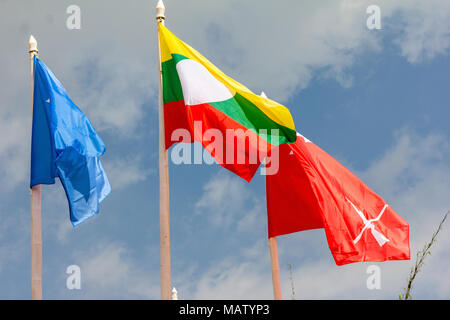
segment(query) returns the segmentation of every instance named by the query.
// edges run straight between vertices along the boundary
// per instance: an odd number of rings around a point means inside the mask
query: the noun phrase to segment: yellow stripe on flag
[[[172,54],[179,54],[196,61],[203,65],[212,75],[230,89],[230,91],[238,93],[258,107],[258,108],[272,120],[285,127],[295,131],[295,126],[290,111],[284,106],[270,99],[262,97],[253,93],[246,87],[226,75],[198,52],[187,44],[176,37],[173,33],[160,23],[157,23],[161,41],[161,61],[164,62],[172,59]]]

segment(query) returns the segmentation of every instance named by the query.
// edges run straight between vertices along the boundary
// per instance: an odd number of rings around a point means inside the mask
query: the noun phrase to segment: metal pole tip
[[[178,293],[175,287],[173,287],[172,291],[171,300],[178,300]]]
[[[164,4],[162,0],[158,0],[158,2],[156,6],[156,19],[159,20],[164,20],[165,18],[165,8]]]
[[[36,52],[38,51],[37,46],[37,42],[33,35],[30,35],[28,46],[29,46],[29,51],[31,52],[36,51]]]

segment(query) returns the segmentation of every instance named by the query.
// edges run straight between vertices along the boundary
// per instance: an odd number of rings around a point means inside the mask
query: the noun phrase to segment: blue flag
[[[30,186],[41,184],[54,184],[58,176],[64,188],[69,203],[70,217],[71,223],[75,226],[99,212],[99,203],[112,191],[107,177],[99,158],[105,151],[106,147],[95,131],[89,120],[71,100],[60,82],[41,60],[34,57],[34,97],[31,154],[31,173]]]

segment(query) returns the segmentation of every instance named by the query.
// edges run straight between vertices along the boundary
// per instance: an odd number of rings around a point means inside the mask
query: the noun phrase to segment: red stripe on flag
[[[222,156],[213,152],[211,154],[221,166],[229,170],[238,175],[247,181],[251,180],[263,159],[273,146],[256,134],[222,112],[208,104],[203,104],[191,106],[185,106],[184,100],[168,103],[164,105],[166,149],[170,148],[173,144],[181,141],[172,141],[172,133],[178,129],[185,129],[189,131],[191,138],[190,142],[196,141],[200,142],[206,150],[212,141],[204,141],[203,136],[208,130],[215,129],[219,131],[223,138],[223,151]],[[236,130],[241,130],[247,133],[247,137],[232,136],[234,149],[227,148],[227,129]],[[201,122],[201,130],[195,129],[195,122]],[[238,164],[238,154],[241,160]],[[258,156],[254,162],[254,155]],[[245,148],[239,147],[245,145]]]

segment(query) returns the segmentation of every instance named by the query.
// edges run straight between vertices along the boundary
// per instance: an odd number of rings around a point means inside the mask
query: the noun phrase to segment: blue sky
[[[450,165],[449,90],[450,6],[447,0],[417,1],[286,1],[282,4],[266,1],[184,1],[166,0],[166,26],[183,40],[201,52],[226,73],[258,93],[263,90],[269,97],[282,103],[291,110],[297,130],[347,166],[387,201],[410,225],[411,248],[413,255],[430,237],[445,212],[450,209]],[[68,30],[66,9],[73,1],[0,1],[0,37],[2,41],[0,87],[0,261],[0,299],[30,299],[29,145],[30,137],[29,67],[26,44],[31,33],[37,38],[41,58],[61,81],[74,101],[89,117],[108,147],[102,160],[114,190],[102,204],[100,214],[74,229],[70,223],[66,199],[61,184],[43,187],[43,296],[48,299],[159,299],[159,236],[157,126],[157,68],[156,25],[153,18],[156,1],[135,1],[125,4],[111,4],[107,1],[75,1],[81,8],[81,30]],[[271,299],[272,291],[267,235],[264,178],[258,174],[250,184],[216,165],[177,165],[170,164],[172,281],[182,299]],[[366,283],[368,262],[337,267],[329,251],[323,229],[278,237],[283,298],[291,298],[288,263],[293,265],[293,281],[297,299],[395,299],[405,284],[412,261],[376,263],[381,269],[382,290],[367,290]],[[450,234],[445,227],[414,286],[413,297],[427,299],[450,299],[450,280],[446,275],[450,261]],[[66,290],[66,268],[73,264],[81,266],[82,290]],[[366,7],[375,3],[381,8],[382,30],[367,30]]]

